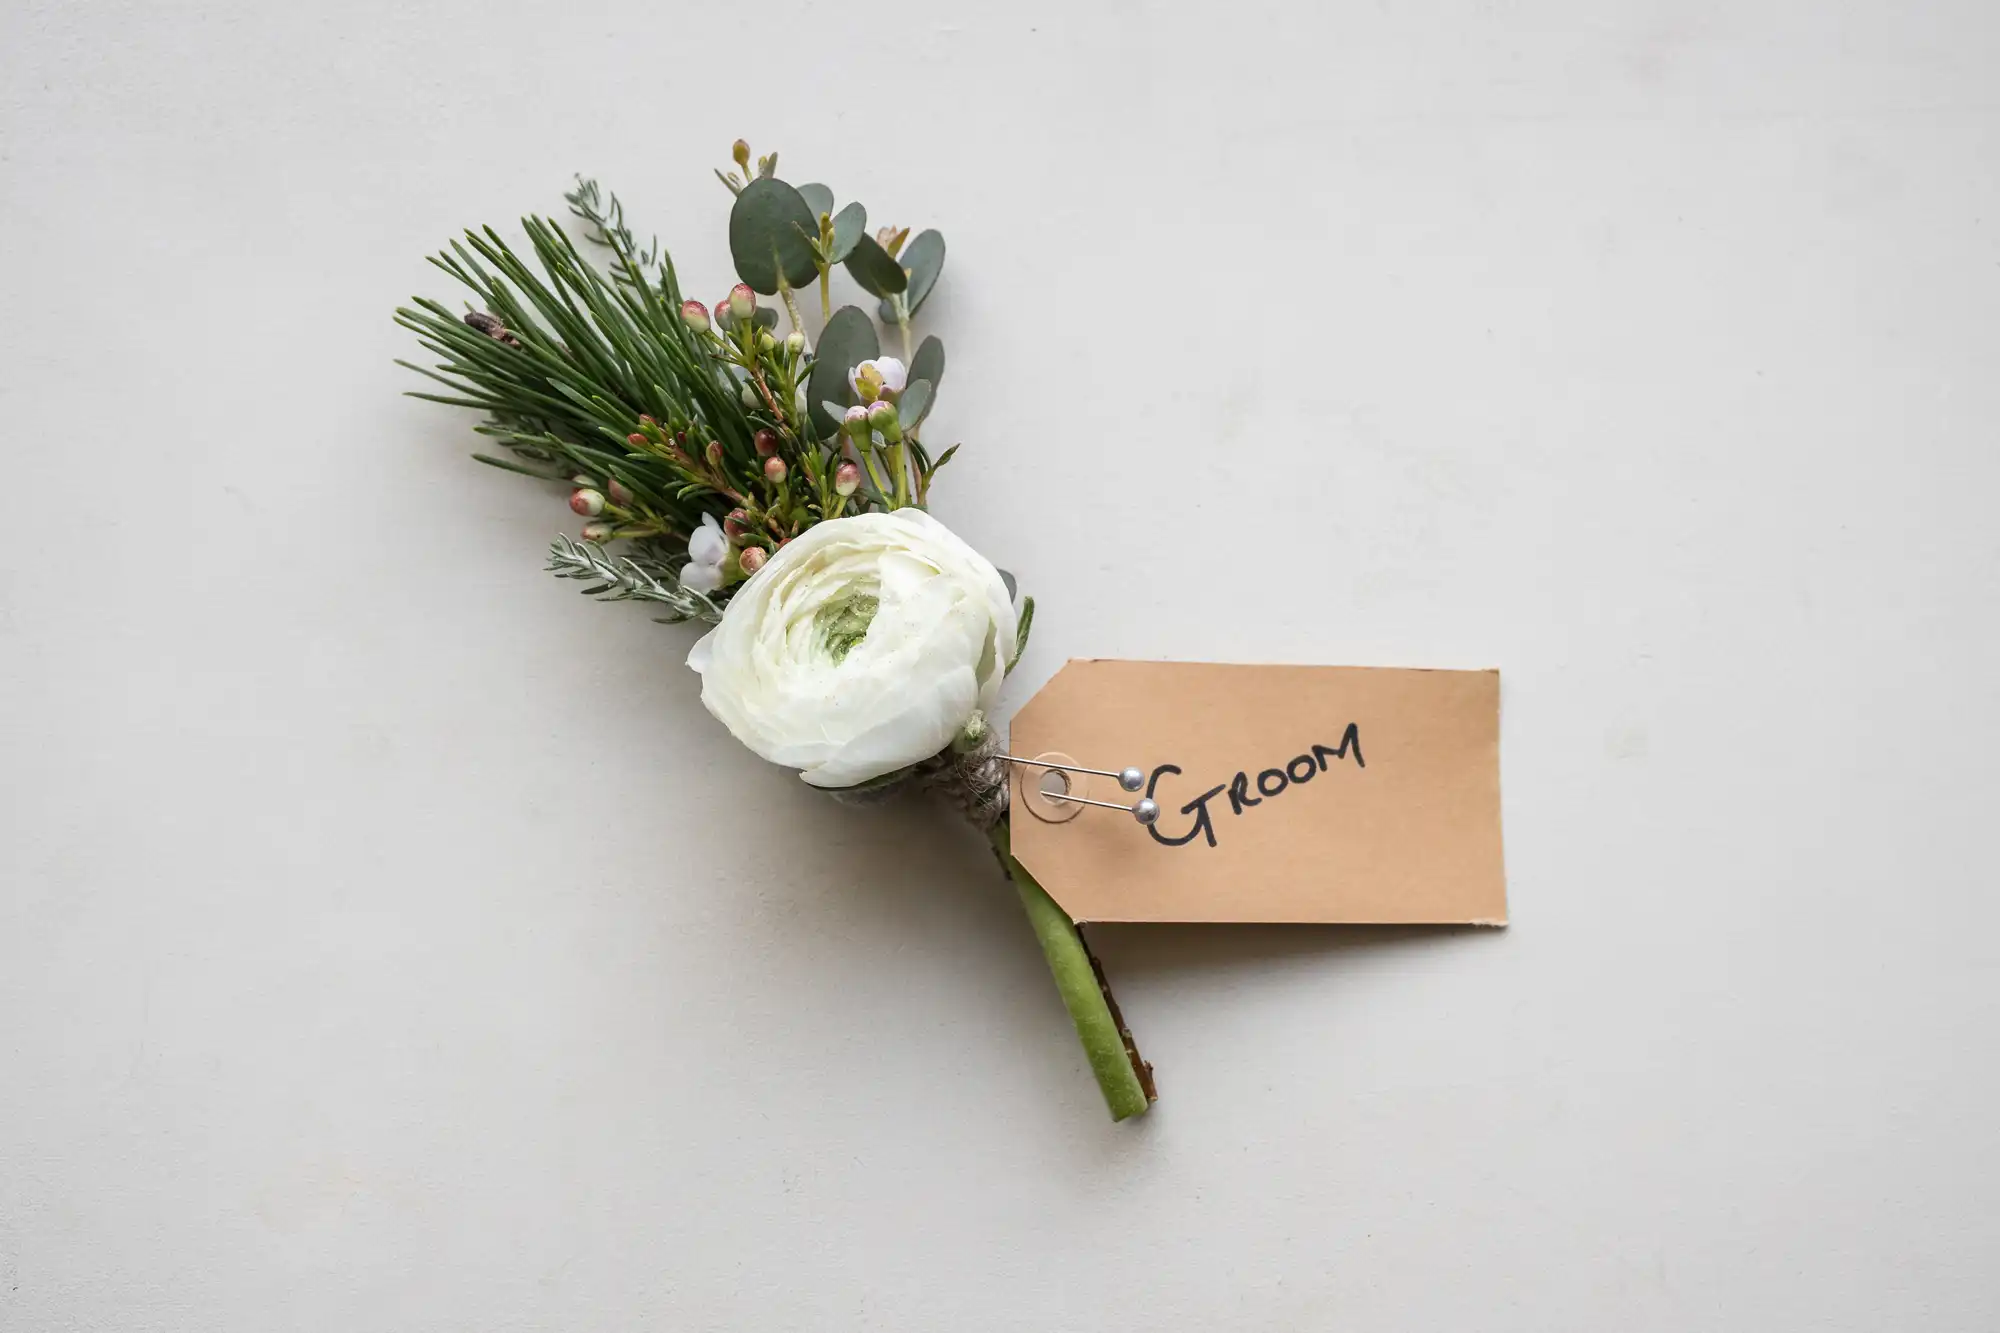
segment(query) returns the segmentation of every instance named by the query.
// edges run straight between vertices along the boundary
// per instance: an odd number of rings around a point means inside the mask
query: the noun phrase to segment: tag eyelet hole
[[[1051,799],[1051,796],[1071,795],[1091,797],[1089,775],[1066,773],[1047,764],[1076,765],[1076,760],[1062,752],[1045,752],[1015,766],[1015,795],[1017,804],[1035,818],[1046,823],[1063,823],[1075,819],[1085,807],[1076,803]]]

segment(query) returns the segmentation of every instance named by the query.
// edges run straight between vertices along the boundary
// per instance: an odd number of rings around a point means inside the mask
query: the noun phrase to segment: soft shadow
[[[1103,924],[1086,927],[1087,938],[1114,985],[1122,978],[1147,983],[1168,975],[1206,978],[1233,972],[1267,972],[1275,967],[1314,966],[1358,949],[1378,953],[1470,947],[1479,940],[1496,940],[1502,931],[1493,927],[1462,925],[1388,925]]]

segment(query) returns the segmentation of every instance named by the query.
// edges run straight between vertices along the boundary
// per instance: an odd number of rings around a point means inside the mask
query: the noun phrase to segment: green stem
[[[1003,819],[988,835],[1013,880],[1114,1122],[1144,1114],[1154,1098],[1150,1067],[1141,1060],[1112,1003],[1109,991],[1073,921],[1011,854],[1009,825]]]
[[[896,322],[899,329],[903,354],[903,362],[907,370],[913,358],[911,347],[911,334],[908,312],[904,295],[898,292],[893,298],[893,309],[896,315]]]
[[[888,508],[895,508],[892,489],[877,465],[875,455],[876,451],[872,442],[864,449],[859,451],[862,455],[862,461],[868,476]]]
[[[819,292],[821,298],[823,323],[831,319],[829,278],[830,266],[822,264],[819,268],[818,276]]]
[[[803,326],[796,303],[789,285],[780,274],[779,281],[779,291],[788,313],[793,331],[803,332]]]

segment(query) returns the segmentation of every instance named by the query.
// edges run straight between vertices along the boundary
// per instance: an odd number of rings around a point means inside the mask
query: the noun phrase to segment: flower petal
[[[991,705],[1015,639],[1015,612],[996,569],[938,521],[919,509],[857,515],[815,525],[772,555],[757,578],[739,586],[720,623],[690,654],[689,665],[703,675],[702,701],[745,745],[768,760],[799,769],[814,786],[848,786],[893,772],[945,749],[975,708]]]
[[[713,592],[721,585],[723,578],[722,565],[691,560],[681,571],[680,582],[683,588],[704,594]]]
[[[710,520],[691,534],[688,546],[689,560],[695,564],[719,567],[728,554],[729,542],[720,527],[712,525],[712,516],[704,516]]]

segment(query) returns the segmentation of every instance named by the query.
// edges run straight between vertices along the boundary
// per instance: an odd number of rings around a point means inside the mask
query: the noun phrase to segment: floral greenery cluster
[[[932,482],[958,446],[933,454],[923,432],[945,370],[944,346],[934,335],[915,342],[911,323],[938,282],[946,246],[937,230],[868,229],[867,209],[820,184],[792,185],[778,177],[776,153],[756,160],[740,139],[720,179],[732,195],[727,238],[737,281],[712,307],[686,296],[670,254],[633,234],[619,199],[582,177],[566,198],[586,242],[609,254],[601,272],[555,220],[525,217],[521,251],[491,228],[470,230],[431,261],[472,293],[466,309],[423,298],[395,313],[437,363],[399,363],[442,386],[413,396],[482,413],[479,430],[506,454],[474,454],[485,463],[565,487],[582,531],[554,539],[548,568],[602,600],[637,600],[716,625],[689,653],[688,666],[703,676],[702,704],[753,752],[853,801],[918,784],[942,793],[987,836],[1016,887],[1113,1118],[1143,1114],[1155,1096],[1151,1078],[1076,927],[1010,852],[1007,762],[986,716],[1027,641],[1035,607],[1006,574],[926,513]],[[874,299],[874,310],[831,304],[836,267]],[[818,291],[821,325],[814,338],[800,315],[798,293]],[[900,357],[884,355],[878,323],[896,337]]]
[[[565,197],[587,240],[609,253],[608,276],[588,262],[560,224],[537,216],[523,219],[529,254],[518,253],[492,227],[469,231],[430,261],[471,291],[475,304],[462,312],[422,297],[395,315],[439,361],[432,368],[399,362],[446,389],[413,396],[486,413],[479,430],[511,455],[474,454],[482,462],[569,487],[582,539],[559,538],[548,553],[551,572],[587,582],[587,595],[662,603],[672,619],[717,620],[735,588],[781,546],[815,524],[847,514],[926,506],[933,479],[958,446],[932,454],[922,430],[944,375],[945,347],[934,335],[913,346],[912,320],[935,288],[946,254],[941,233],[886,226],[869,235],[866,208],[815,182],[795,187],[778,177],[775,152],[755,161],[741,139],[733,146],[734,169],[716,173],[733,196],[727,234],[738,283],[711,308],[685,295],[671,257],[655,241],[639,244],[616,197],[583,177]],[[837,267],[875,299],[880,321],[900,339],[901,359],[885,357],[874,319],[858,305],[832,309],[830,277]],[[809,339],[795,293],[816,288],[824,325]]]

